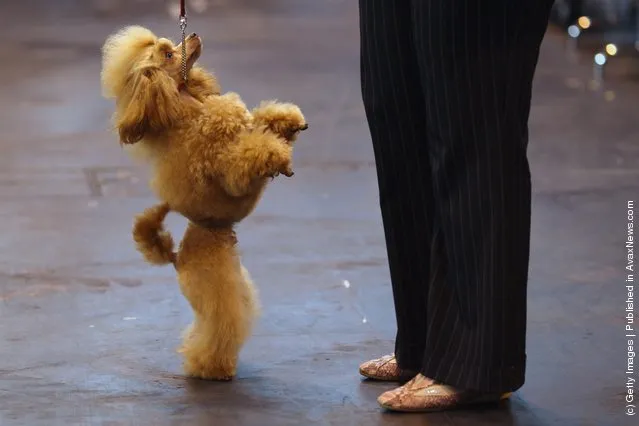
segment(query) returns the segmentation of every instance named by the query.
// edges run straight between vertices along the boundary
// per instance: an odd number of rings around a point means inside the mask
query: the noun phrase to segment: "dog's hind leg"
[[[195,312],[195,318],[192,324],[185,330],[182,346],[179,351],[184,357],[183,367],[186,375],[198,378],[212,380],[230,380],[236,375],[239,353],[250,332],[254,315],[247,304],[228,301],[235,304],[233,308],[229,307],[215,312]]]
[[[226,381],[230,380],[236,375],[238,356],[243,340],[233,329],[231,324],[220,322],[197,314],[194,321],[185,332],[183,344],[180,350],[184,357],[183,367],[186,375],[200,379]]]
[[[247,310],[252,313],[253,317],[255,318],[259,316],[261,312],[261,307],[259,301],[259,293],[247,269],[242,265],[241,268],[242,277],[244,282],[245,291],[243,299],[243,303],[245,303]]]
[[[233,245],[227,242],[224,233],[233,231],[213,230],[204,230],[191,225],[187,231],[182,246],[178,263],[178,274],[181,290],[193,308],[195,318],[193,324],[185,331],[182,346],[179,351],[184,357],[184,369],[186,374],[193,377],[214,380],[229,380],[236,375],[237,363],[240,350],[251,332],[255,316],[256,294],[249,282],[250,278],[243,268]]]

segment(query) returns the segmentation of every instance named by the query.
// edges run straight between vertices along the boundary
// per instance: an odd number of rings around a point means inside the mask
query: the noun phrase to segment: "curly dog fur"
[[[180,351],[184,357],[184,370],[187,375],[204,379],[229,380],[235,376],[239,351],[250,334],[259,307],[258,297],[250,276],[241,263],[237,247],[234,226],[253,211],[268,182],[278,175],[293,176],[292,157],[293,144],[300,132],[308,127],[300,109],[294,104],[266,101],[250,112],[237,93],[223,94],[214,76],[195,64],[202,50],[201,38],[192,33],[186,40],[188,78],[184,81],[180,68],[182,47],[139,26],[132,26],[111,35],[104,44],[101,80],[105,97],[115,99],[114,125],[119,134],[121,143],[129,152],[152,166],[151,186],[161,203],[146,210],[135,219],[133,233],[137,248],[149,263],[159,265],[174,264],[181,290],[194,311],[194,321],[185,331]],[[178,249],[175,253],[173,237],[162,227],[165,216],[172,210],[188,218],[189,224]]]

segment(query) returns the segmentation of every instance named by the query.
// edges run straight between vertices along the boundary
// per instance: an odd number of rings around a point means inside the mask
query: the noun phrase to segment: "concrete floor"
[[[155,201],[146,187],[144,173],[131,164],[108,129],[112,105],[99,97],[100,46],[108,34],[126,24],[143,24],[164,35],[178,37],[177,23],[155,1],[3,1],[0,14],[0,207],[0,425],[52,426],[57,425],[235,425],[239,426],[336,425],[417,425],[624,426],[634,419],[624,415],[626,345],[624,335],[626,201],[639,198],[639,84],[616,78],[608,85],[609,94],[588,90],[589,66],[567,61],[561,35],[548,33],[537,75],[531,123],[531,159],[535,185],[529,318],[528,381],[512,400],[502,406],[428,415],[390,415],[379,410],[374,399],[390,385],[363,382],[356,373],[359,362],[392,351],[394,319],[371,148],[359,91],[357,10],[355,1],[246,0],[210,1],[206,12],[197,15],[192,2],[189,29],[202,35],[206,46],[201,63],[216,70],[224,89],[240,91],[249,105],[270,97],[299,102],[312,125],[297,147],[295,178],[276,180],[253,216],[240,226],[239,236],[245,262],[260,287],[265,311],[254,337],[243,351],[238,379],[232,383],[210,383],[183,379],[176,351],[181,330],[190,320],[190,311],[179,292],[172,269],[146,266],[134,248],[130,237],[131,217]],[[171,216],[170,229],[178,235],[184,228],[184,221]]]

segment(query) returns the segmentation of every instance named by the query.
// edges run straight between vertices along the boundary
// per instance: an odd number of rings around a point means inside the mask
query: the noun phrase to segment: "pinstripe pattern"
[[[523,384],[525,371],[526,295],[528,272],[531,190],[527,157],[528,121],[533,76],[552,0],[360,0],[361,60],[362,94],[376,159],[380,198],[397,320],[396,356],[402,368],[422,371],[424,375],[460,388],[502,392],[517,389]]]

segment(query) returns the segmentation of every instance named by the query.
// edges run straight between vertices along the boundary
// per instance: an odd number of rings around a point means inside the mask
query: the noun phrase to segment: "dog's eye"
[[[165,55],[167,59],[171,59],[173,57],[173,53],[171,52],[167,52]]]

